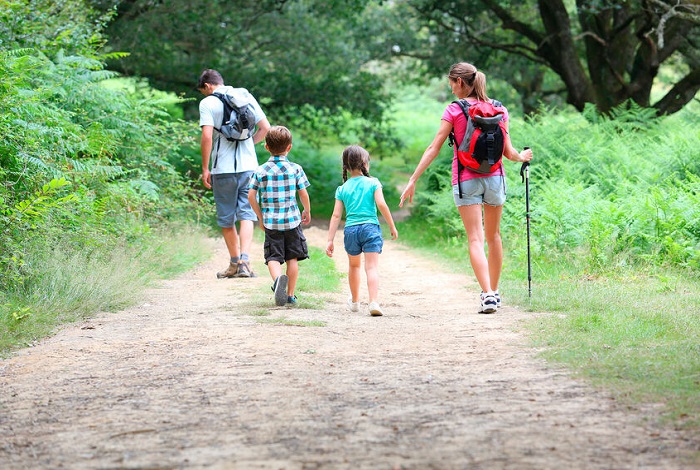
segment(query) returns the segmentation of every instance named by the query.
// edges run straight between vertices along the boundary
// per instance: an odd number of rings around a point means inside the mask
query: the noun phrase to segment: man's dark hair
[[[200,75],[197,88],[201,90],[208,83],[212,85],[223,85],[224,81],[220,73],[213,69],[206,69]]]

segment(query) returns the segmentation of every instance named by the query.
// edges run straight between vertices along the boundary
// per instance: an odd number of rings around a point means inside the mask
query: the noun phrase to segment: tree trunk
[[[585,104],[589,102],[595,102],[593,86],[580,61],[572,35],[569,16],[562,0],[538,0],[540,13],[546,32],[544,42],[538,47],[537,54],[546,61],[561,78],[566,86],[568,93],[567,101],[580,111],[584,109]]]

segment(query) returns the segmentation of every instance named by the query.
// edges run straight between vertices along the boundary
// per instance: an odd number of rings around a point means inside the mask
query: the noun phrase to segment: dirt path
[[[70,326],[39,345],[0,362],[0,468],[5,469],[163,469],[188,468],[243,469],[683,469],[700,467],[698,442],[677,431],[656,425],[657,406],[629,409],[536,358],[517,326],[530,315],[506,306],[495,315],[476,315],[476,287],[467,275],[457,276],[389,241],[380,260],[385,317],[345,312],[346,291],[337,294],[324,311],[279,308],[272,314],[300,320],[323,320],[326,327],[300,327],[261,323],[241,308],[252,295],[268,291],[269,279],[258,262],[260,277],[250,280],[216,280],[213,274],[227,259],[218,241],[215,260],[150,292],[146,302],[118,314],[102,314],[82,324]],[[311,243],[324,246],[325,232],[315,227],[305,231]],[[338,264],[344,272],[346,260],[340,243]]]

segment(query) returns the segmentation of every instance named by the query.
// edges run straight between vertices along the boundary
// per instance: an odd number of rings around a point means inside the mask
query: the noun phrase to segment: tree
[[[166,2],[143,0],[124,0],[116,3],[116,19],[108,26],[109,48],[130,53],[129,57],[110,64],[110,68],[126,74],[147,77],[153,85],[196,98],[198,94],[194,88],[199,73],[206,68],[215,68],[221,72],[227,84],[249,88],[262,103],[266,110],[274,110],[276,116],[290,116],[311,105],[316,113],[321,112],[328,116],[337,116],[344,112],[374,122],[382,122],[387,97],[380,77],[368,70],[368,64],[383,53],[368,46],[362,15],[375,4],[357,0],[344,0],[333,2],[310,0],[240,0],[235,2],[205,0],[174,0]],[[94,4],[104,10],[114,6],[115,0],[93,0]]]
[[[503,61],[504,55],[522,57],[530,64],[526,70],[519,68],[517,72],[532,79],[530,92],[542,93],[542,69],[546,68],[557,76],[565,89],[567,102],[582,111],[587,103],[593,103],[603,113],[631,99],[643,107],[654,107],[660,115],[674,113],[694,98],[700,88],[700,5],[690,0],[575,0],[539,0],[535,3],[506,0],[406,0],[433,37],[430,54],[460,51],[459,57],[467,50],[475,56],[484,58],[494,54],[500,61],[488,70],[505,78],[512,73],[511,60]],[[663,64],[673,64],[678,75],[662,98],[652,104],[652,88]],[[555,86],[549,91],[558,91]]]

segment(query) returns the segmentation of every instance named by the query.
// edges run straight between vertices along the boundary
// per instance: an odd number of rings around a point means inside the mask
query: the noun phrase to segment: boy
[[[292,134],[286,127],[273,125],[265,136],[265,147],[271,155],[269,160],[258,168],[250,179],[248,199],[260,222],[260,227],[265,231],[264,254],[265,260],[274,283],[272,287],[276,305],[295,304],[297,300],[294,292],[298,277],[298,260],[308,259],[308,248],[300,224],[310,224],[310,200],[306,189],[310,184],[301,166],[288,160],[287,156],[292,147]],[[303,207],[301,214],[296,200],[297,191]],[[282,274],[281,264],[287,263],[286,274]],[[258,205],[258,192],[260,201]]]

